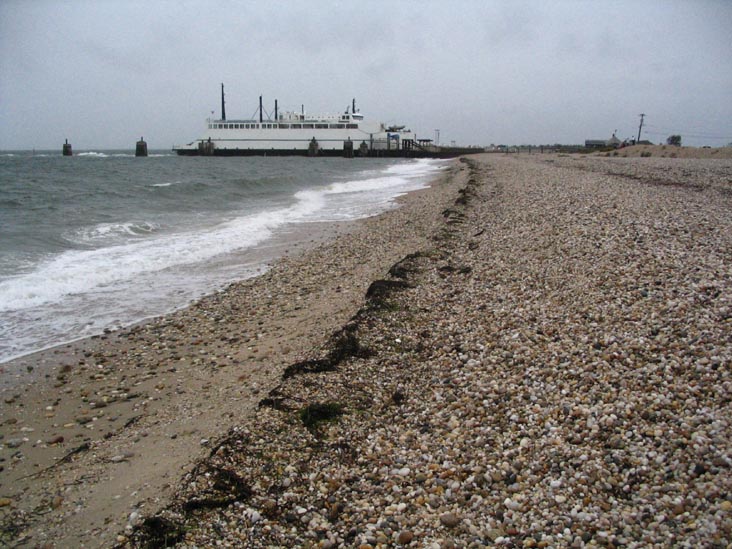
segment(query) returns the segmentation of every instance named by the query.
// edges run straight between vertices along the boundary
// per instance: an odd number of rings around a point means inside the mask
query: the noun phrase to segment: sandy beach
[[[483,154],[457,160],[431,188],[405,196],[401,208],[354,224],[313,231],[312,242],[291,250],[264,275],[238,284],[163,318],[25,358],[22,367],[51,372],[33,384],[3,392],[0,428],[0,542],[13,547],[365,547],[699,547],[727,547],[732,533],[732,159]]]

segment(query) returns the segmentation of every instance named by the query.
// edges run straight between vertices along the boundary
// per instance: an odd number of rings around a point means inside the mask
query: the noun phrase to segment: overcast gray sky
[[[441,141],[480,145],[499,144],[582,143],[586,138],[636,137],[640,113],[647,114],[643,137],[658,142],[677,132],[688,145],[724,145],[732,140],[732,0],[662,1],[379,1],[166,1],[102,0],[86,1],[0,0],[0,149],[59,148],[67,137],[75,149],[130,148],[143,135],[151,148],[166,148],[198,138],[212,109],[220,116],[220,82],[226,85],[228,119],[252,117],[261,93],[269,111],[277,98],[281,109],[335,112],[344,110],[354,96],[362,113],[383,122],[405,124],[423,137],[432,139],[439,128]]]

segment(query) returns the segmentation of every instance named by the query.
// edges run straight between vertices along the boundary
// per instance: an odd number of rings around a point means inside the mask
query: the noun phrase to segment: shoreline
[[[108,547],[117,532],[123,531],[131,513],[150,512],[164,503],[185,468],[207,452],[208,441],[220,436],[232,418],[247,417],[287,364],[308,349],[318,345],[358,307],[368,283],[420,234],[405,234],[404,224],[412,226],[413,209],[435,209],[442,196],[450,193],[449,168],[433,177],[431,186],[398,198],[399,207],[369,218],[343,223],[309,224],[309,234],[296,245],[285,236],[277,244],[285,253],[265,273],[233,284],[172,313],[125,328],[50,349],[18,359],[23,366],[50,367],[49,378],[4,392],[2,401],[0,490],[2,522],[23,539],[26,527],[33,543],[60,538],[67,544],[82,543]],[[52,512],[53,519],[45,526],[32,519],[40,509]],[[427,223],[435,216],[422,216]]]
[[[83,449],[83,437],[63,442],[68,461],[32,479],[10,495],[3,482],[3,529],[18,526],[9,543],[61,546],[215,546],[338,548],[499,546],[546,547],[641,546],[724,546],[732,536],[732,341],[729,330],[732,311],[732,161],[588,158],[569,155],[479,155],[460,160],[432,188],[407,195],[403,207],[359,223],[355,230],[298,257],[281,259],[269,272],[225,295],[215,294],[186,310],[122,335],[104,352],[89,354],[70,398],[88,412],[80,416],[101,437]],[[17,423],[3,426],[4,444],[23,431]]]
[[[186,217],[176,214],[166,221],[167,199],[174,197],[184,202],[196,200],[202,188],[183,190],[198,176],[202,166],[187,168],[189,162],[167,161],[154,169],[163,182],[150,181],[132,188],[126,200],[150,200],[143,222],[95,223],[95,215],[67,221],[80,226],[61,236],[64,242],[42,260],[23,267],[16,255],[25,245],[11,237],[7,243],[10,263],[2,286],[8,293],[2,318],[5,341],[0,342],[0,386],[24,381],[25,368],[14,370],[12,362],[34,353],[139,322],[171,312],[208,293],[216,292],[233,280],[256,276],[259,264],[269,261],[279,252],[267,245],[275,234],[278,242],[308,238],[306,234],[319,232],[317,219],[352,219],[387,208],[391,196],[403,191],[393,189],[361,195],[348,211],[336,212],[332,208],[343,200],[356,181],[366,178],[379,185],[363,162],[331,161],[324,163],[285,160],[247,162],[254,174],[274,174],[279,169],[308,164],[301,183],[314,186],[303,194],[299,194],[300,183],[288,190],[286,178],[273,185],[263,179],[232,190],[237,193],[257,192],[257,196],[238,205],[217,206],[221,215],[192,216],[189,224],[175,229]],[[415,174],[439,173],[440,162],[424,161],[400,162],[378,161],[383,177],[400,176],[398,189],[417,187],[425,178],[414,179]],[[112,170],[112,175],[99,180],[100,189],[112,184],[116,170],[147,171],[138,162],[111,160],[79,169],[93,179],[97,170]],[[38,185],[39,200],[53,195],[52,186],[47,193]],[[226,174],[236,167],[229,162],[220,168]],[[32,216],[18,219],[19,226],[34,221]],[[366,180],[357,182],[355,188],[370,188]],[[50,218],[41,233],[58,221]],[[117,212],[123,218],[143,214]],[[212,198],[225,188],[214,186]],[[332,189],[326,179],[331,178],[336,185]],[[128,232],[146,234],[139,239]],[[48,236],[40,237],[52,242],[54,237]],[[224,216],[228,207],[236,208]],[[23,161],[18,167],[30,165]]]
[[[45,373],[34,367],[40,362],[55,362],[62,359],[59,355],[69,356],[80,352],[91,345],[94,340],[107,340],[109,336],[121,331],[129,330],[154,321],[192,306],[203,298],[226,291],[233,286],[261,276],[279,259],[304,253],[314,247],[322,245],[341,234],[349,232],[362,218],[350,221],[334,222],[317,222],[297,223],[287,227],[287,230],[279,230],[263,244],[239,254],[236,258],[227,259],[227,263],[253,272],[249,276],[226,283],[223,287],[204,294],[168,311],[158,314],[153,314],[126,324],[101,329],[96,333],[84,335],[44,347],[0,362],[0,373],[11,378],[0,380],[0,399],[6,393],[42,380],[36,376]],[[296,238],[288,237],[294,233],[300,233]],[[54,355],[54,359],[50,360],[48,355]],[[28,367],[33,368],[32,372],[28,372]]]

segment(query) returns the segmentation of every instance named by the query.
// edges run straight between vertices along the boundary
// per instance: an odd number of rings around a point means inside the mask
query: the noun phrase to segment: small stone
[[[445,513],[440,516],[440,521],[442,525],[449,528],[453,528],[459,524],[460,520],[454,513]]]
[[[505,534],[504,530],[498,529],[490,529],[486,532],[486,536],[492,541],[494,541],[499,538],[504,536]]]
[[[50,445],[63,443],[65,439],[62,435],[57,435],[47,440],[47,444],[51,444]]]
[[[14,439],[9,439],[5,441],[5,445],[9,448],[17,448],[21,446],[25,441],[24,439],[20,438],[12,438]]]
[[[8,498],[0,498],[0,507],[6,507],[11,505],[12,504],[12,500]]]
[[[404,545],[409,544],[413,540],[414,536],[413,532],[409,530],[405,530],[400,532],[398,536],[397,541],[399,544]]]
[[[272,517],[276,515],[278,507],[276,501],[272,499],[268,499],[263,503],[262,508],[262,512],[265,516]]]
[[[513,511],[518,510],[519,510],[521,506],[519,502],[514,500],[510,498],[506,498],[504,501],[504,506]]]

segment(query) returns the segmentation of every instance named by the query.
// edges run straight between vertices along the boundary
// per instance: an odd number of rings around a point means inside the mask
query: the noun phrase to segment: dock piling
[[[319,144],[315,138],[314,136],[309,144],[308,151],[308,156],[310,157],[314,157],[319,155],[320,151],[319,148],[320,150]]]
[[[200,141],[198,145],[199,151],[199,155],[204,156],[214,156],[215,145],[210,138],[206,141]]]
[[[137,157],[147,157],[148,155],[147,143],[143,140],[142,136],[139,141],[136,142],[136,146],[135,155]]]

